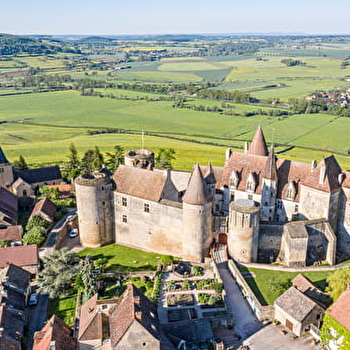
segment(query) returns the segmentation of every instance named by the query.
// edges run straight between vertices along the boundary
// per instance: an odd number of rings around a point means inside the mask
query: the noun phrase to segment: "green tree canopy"
[[[29,169],[28,168],[28,166],[23,156],[21,155],[20,155],[18,160],[15,160],[13,163],[13,167],[21,171]]]
[[[77,150],[74,144],[72,143],[71,142],[69,149],[68,161],[65,165],[64,173],[66,178],[70,181],[71,180],[80,175],[81,171],[80,167],[81,163],[80,159],[79,159]]]
[[[160,148],[155,160],[156,160],[156,167],[170,169],[172,169],[172,160],[176,159],[174,155],[176,154],[176,151],[172,148]]]
[[[41,271],[37,280],[39,292],[48,293],[51,299],[57,298],[61,294],[71,287],[80,269],[79,263],[80,257],[74,252],[70,251],[66,248],[55,250],[49,255],[42,258],[44,267]]]
[[[123,147],[119,145],[115,145],[114,150],[114,152],[107,152],[106,155],[106,161],[105,163],[107,168],[111,170],[111,171],[115,171],[118,167],[119,165],[124,163],[124,149]]]
[[[36,226],[30,230],[25,233],[22,239],[22,242],[25,244],[35,244],[39,246],[44,243],[44,242],[46,238],[45,231],[42,227]]]
[[[96,280],[95,276],[93,272],[94,270],[94,266],[91,257],[87,256],[86,256],[82,264],[81,263],[80,276],[81,274],[81,279],[84,285],[83,296],[83,302],[85,302],[89,300],[96,292],[97,291]]]
[[[350,268],[343,268],[341,269],[335,270],[327,279],[328,287],[327,289],[330,293],[330,295],[333,300],[333,301],[337,300],[341,293],[345,290],[348,283],[350,283]]]

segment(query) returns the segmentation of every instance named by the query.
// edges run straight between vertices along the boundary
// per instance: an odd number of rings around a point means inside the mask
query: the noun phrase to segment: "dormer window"
[[[230,186],[234,188],[237,188],[239,180],[238,175],[236,171],[233,171],[230,178]]]
[[[296,193],[296,189],[295,186],[294,181],[290,181],[286,190],[285,195],[286,199],[292,201],[294,201]]]
[[[246,185],[246,191],[250,192],[254,192],[256,187],[256,183],[253,173],[250,173],[247,180]]]

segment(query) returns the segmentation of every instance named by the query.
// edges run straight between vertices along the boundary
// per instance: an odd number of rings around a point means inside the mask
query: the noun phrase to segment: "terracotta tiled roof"
[[[254,136],[248,151],[247,153],[253,155],[267,156],[268,155],[268,151],[264,135],[261,126],[259,126]]]
[[[334,319],[341,324],[347,329],[350,331],[350,287],[349,284],[347,288],[326,312]]]
[[[48,185],[45,187],[50,188],[57,188],[60,194],[61,193],[71,193],[73,189],[73,185],[71,184],[63,184],[61,185]]]
[[[47,199],[46,197],[41,200],[37,202],[33,209],[29,219],[32,219],[34,215],[40,215],[40,213],[42,213],[46,215],[50,218],[51,222],[54,218],[54,214],[56,213],[57,209],[56,205],[48,198]],[[44,219],[46,219],[45,217],[44,215]]]
[[[307,277],[302,274],[298,274],[292,281],[293,285],[294,286],[299,290],[302,292],[304,292],[308,290],[309,289],[317,289],[317,288]]]
[[[19,246],[0,248],[0,267],[6,267],[7,263],[11,263],[18,266],[39,265],[38,249],[37,245],[26,245],[24,246]]]
[[[4,229],[0,229],[0,242],[7,241],[20,241],[22,238],[23,231],[23,227],[21,225],[17,225],[15,226],[10,226]]]
[[[63,322],[60,318],[55,315],[53,315],[47,322],[45,326],[39,331],[34,334],[33,350],[52,350],[52,344],[54,341],[54,350],[77,350],[77,340],[73,337],[72,333],[73,333],[72,329]]]
[[[154,337],[160,340],[161,336],[157,316],[156,305],[147,299],[136,287],[129,283],[126,290],[121,297],[119,304],[114,307],[110,310],[110,328],[111,344],[113,348],[118,344],[131,324],[136,320]]]
[[[293,286],[292,286],[278,298],[275,300],[274,304],[278,306],[291,316],[297,321],[302,322],[305,318],[312,310],[312,309],[318,305],[311,299],[305,295],[303,293]]]
[[[85,303],[81,306],[79,320],[80,320],[79,327],[79,331],[78,340],[86,340],[101,339],[103,338],[102,319],[102,313],[98,312],[97,301],[97,294],[92,297]]]
[[[7,190],[3,187],[1,187],[0,190],[0,211],[4,213],[7,216],[12,219],[13,223],[17,221],[18,207],[18,200],[16,196]]]
[[[208,196],[205,183],[199,165],[197,164],[194,168],[194,169],[185,193],[183,197],[183,202],[190,204],[197,205],[202,205],[208,203]]]
[[[16,176],[21,178],[26,182],[29,184],[37,183],[56,180],[61,180],[62,178],[59,167],[57,166],[49,166],[51,167],[46,167],[35,169],[30,169],[22,171],[17,171]]]
[[[170,193],[170,190],[177,191],[172,183],[167,171],[155,171],[133,167],[131,166],[120,165],[113,176],[113,179],[116,185],[116,190],[117,192],[152,201],[157,202],[164,198],[171,200],[173,199]]]
[[[314,170],[309,172],[309,174],[302,183],[303,185],[317,189],[321,191],[332,193],[340,189],[339,178],[338,178],[342,171],[334,156],[333,155],[323,159],[317,166]],[[324,176],[324,180],[320,182],[320,176],[324,168],[324,172],[325,170]]]

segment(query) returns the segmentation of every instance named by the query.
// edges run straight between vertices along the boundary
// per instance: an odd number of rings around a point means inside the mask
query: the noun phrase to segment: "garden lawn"
[[[67,325],[72,326],[74,325],[75,311],[76,308],[77,294],[76,290],[70,289],[67,294],[63,295],[56,299],[52,300],[50,298],[49,304],[48,319],[54,314],[63,320]]]
[[[326,279],[333,271],[296,272],[289,272],[269,270],[242,267],[239,269],[243,272],[249,271],[256,277],[252,278],[246,278],[247,282],[262,305],[272,305],[275,299],[277,299],[281,293],[274,291],[271,287],[271,282],[284,283],[288,282],[288,280],[291,280],[300,273],[304,274],[308,278],[319,288],[324,291],[327,285],[326,283]]]
[[[97,248],[86,248],[79,253],[79,256],[84,257],[88,255],[92,256],[93,260],[104,257],[108,259],[107,270],[110,271],[121,272],[119,273],[128,272],[146,270],[156,270],[158,263],[162,256],[159,254],[146,252],[139,250],[115,244],[112,244]]]

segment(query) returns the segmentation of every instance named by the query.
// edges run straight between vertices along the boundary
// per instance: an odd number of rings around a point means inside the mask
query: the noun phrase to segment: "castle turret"
[[[7,159],[1,147],[0,148],[0,186],[7,187],[8,187],[12,184],[14,179],[13,176],[13,169],[11,164]]]
[[[250,154],[256,155],[267,156],[268,154],[268,150],[263,132],[261,127],[260,124],[254,136],[248,151],[245,153]]]
[[[149,167],[153,167],[154,165],[154,154],[153,152],[143,148],[142,149],[134,151],[130,151],[128,152],[124,155],[124,159],[125,165],[132,166],[145,169]]]
[[[212,203],[208,195],[205,182],[202,175],[199,165],[197,164],[194,169],[192,174],[184,196],[183,197],[183,258],[192,261],[203,261],[209,249],[213,239],[212,230]]]
[[[259,225],[259,213],[260,207],[258,203],[252,200],[244,199],[238,199],[238,200],[230,204],[229,224],[228,245],[228,251],[230,256],[237,261],[246,262],[256,262],[257,260]]]
[[[204,175],[204,179],[207,186],[207,190],[209,197],[210,200],[213,200],[215,193],[216,179],[214,173],[213,167],[212,166],[210,162]]]
[[[262,173],[262,190],[261,207],[262,205],[261,214],[261,221],[270,221],[274,220],[275,212],[275,206],[277,190],[277,184],[278,180],[277,175],[276,159],[273,146],[272,146],[264,169]]]
[[[111,179],[107,174],[96,172],[95,173],[82,175],[75,180],[75,188],[79,222],[79,226],[80,240],[83,246],[90,247],[97,247],[113,241],[114,235],[112,201],[111,201],[113,185]]]

